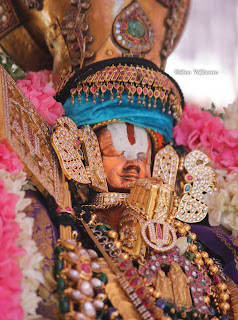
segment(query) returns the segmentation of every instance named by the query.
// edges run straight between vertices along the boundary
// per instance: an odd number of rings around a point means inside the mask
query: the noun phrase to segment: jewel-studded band
[[[182,101],[180,93],[178,89],[174,83],[167,75],[162,72],[141,66],[125,65],[120,64],[116,66],[115,65],[107,66],[93,74],[89,75],[85,80],[78,82],[77,86],[71,89],[70,92],[72,99],[72,104],[74,104],[74,100],[76,93],[80,104],[81,100],[81,95],[83,92],[86,96],[85,100],[87,101],[90,93],[93,95],[93,103],[96,103],[96,98],[101,94],[101,102],[104,102],[104,93],[109,90],[110,94],[111,102],[114,98],[115,90],[119,105],[122,103],[122,95],[125,90],[128,94],[128,100],[133,104],[135,95],[138,104],[147,105],[148,109],[152,107],[157,108],[157,99],[162,103],[162,113],[166,112],[174,117],[177,122],[179,121],[182,113]],[[164,107],[167,102],[167,108]]]

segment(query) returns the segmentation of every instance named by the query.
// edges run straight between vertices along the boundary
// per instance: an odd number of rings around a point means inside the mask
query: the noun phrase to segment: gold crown
[[[167,58],[177,43],[185,24],[191,0],[138,0],[134,1],[128,0],[119,1],[110,0],[57,0],[57,6],[55,0],[25,0],[25,4],[22,0],[9,1],[3,0],[0,5],[1,15],[0,44],[16,63],[25,69],[34,71],[46,68],[53,69],[58,76],[62,71],[67,70],[79,69],[89,64],[108,59],[125,56],[138,56],[154,62],[159,67],[163,69]]]

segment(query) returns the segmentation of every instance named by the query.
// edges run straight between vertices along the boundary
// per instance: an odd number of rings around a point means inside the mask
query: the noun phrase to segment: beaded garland
[[[230,307],[229,301],[230,297],[226,283],[222,282],[218,267],[216,266],[215,261],[211,259],[200,243],[196,241],[196,234],[190,232],[190,226],[177,220],[175,221],[174,226],[178,236],[187,236],[187,240],[190,244],[188,251],[182,256],[179,253],[179,249],[177,247],[166,253],[152,252],[146,264],[140,265],[138,269],[134,267],[131,259],[136,258],[123,251],[123,247],[116,231],[112,230],[109,226],[102,224],[97,218],[95,214],[90,217],[89,225],[94,235],[102,245],[107,253],[111,258],[112,263],[117,265],[122,274],[118,279],[120,285],[135,307],[143,319],[161,319],[163,314],[171,319],[192,319],[196,320],[203,319],[219,319],[214,315],[218,315],[220,319],[229,319],[228,311]],[[103,311],[105,319],[120,319],[119,312],[121,311],[114,308],[109,308],[111,312],[106,312],[104,302],[106,303],[106,294],[103,292],[93,294],[93,284],[92,279],[94,279],[98,291],[99,281],[101,290],[106,285],[107,281],[106,275],[101,273],[100,266],[92,268],[92,259],[98,259],[95,250],[86,250],[82,248],[80,243],[64,241],[56,249],[58,257],[57,263],[61,266],[56,273],[58,281],[58,289],[62,296],[60,307],[66,315],[70,315],[72,319],[84,319],[88,316],[93,319],[101,319]],[[182,266],[190,281],[190,287],[195,307],[185,308],[180,308],[173,304],[163,299],[160,294],[151,287],[157,272],[166,265],[169,265],[173,261]],[[70,311],[70,303],[65,302],[68,298],[73,299],[74,303],[80,303],[80,309],[78,312]],[[76,289],[71,289],[69,285],[73,283],[79,283]],[[70,270],[63,268],[63,258],[64,260],[64,266],[71,265]],[[100,305],[102,307],[97,306],[97,300],[104,300]],[[92,276],[95,272],[98,274],[97,278],[92,278]],[[80,265],[80,267],[72,267],[72,265]],[[95,260],[94,265],[98,264]],[[110,249],[114,246],[114,250]]]

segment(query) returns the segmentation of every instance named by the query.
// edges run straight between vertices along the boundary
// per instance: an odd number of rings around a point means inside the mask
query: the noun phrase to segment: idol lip
[[[128,173],[124,175],[119,176],[122,178],[129,180],[138,180],[139,179],[139,175],[134,173]]]

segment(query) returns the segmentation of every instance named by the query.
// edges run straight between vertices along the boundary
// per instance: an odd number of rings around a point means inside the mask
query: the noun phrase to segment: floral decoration
[[[174,129],[173,135],[177,144],[182,144],[190,151],[195,149],[199,149],[208,155],[212,161],[212,165],[215,170],[218,190],[211,195],[206,193],[205,200],[209,208],[209,222],[211,226],[217,226],[221,224],[227,229],[231,231],[234,236],[238,236],[238,101],[227,107],[222,117],[212,115],[210,112],[203,110],[196,106],[192,105],[186,105],[181,119],[181,123],[177,125]]]
[[[36,310],[40,298],[36,294],[40,282],[43,282],[42,274],[38,271],[40,261],[42,260],[42,256],[37,250],[36,244],[32,238],[33,218],[26,217],[26,214],[22,211],[31,203],[30,199],[25,198],[25,192],[21,190],[26,181],[26,175],[23,171],[23,166],[15,152],[9,151],[7,147],[1,143],[0,146],[0,237],[0,308],[0,319],[9,320],[37,319]]]
[[[228,230],[232,231],[232,235],[238,237],[238,173],[232,172],[228,174],[226,170],[215,170],[218,189],[213,195],[205,195],[205,200],[210,210],[209,215],[209,222],[211,226],[217,226],[221,224]]]
[[[20,88],[40,113],[50,125],[56,125],[55,120],[62,116],[64,112],[63,107],[61,103],[56,101],[53,97],[55,96],[56,92],[53,88],[53,76],[51,71],[45,70],[44,71],[34,72],[29,72],[24,80],[18,80],[17,83]]]
[[[238,172],[238,129],[227,129],[220,117],[215,117],[207,111],[204,111],[197,107],[186,105],[181,119],[181,123],[174,128],[173,135],[177,144],[182,144],[190,151],[196,149],[198,149],[206,153],[215,164],[216,168],[224,168],[228,170],[228,172],[234,171]]]
[[[228,107],[223,109],[225,112],[223,117],[224,121],[224,123],[227,129],[238,129],[238,99],[232,104],[228,105]]]

